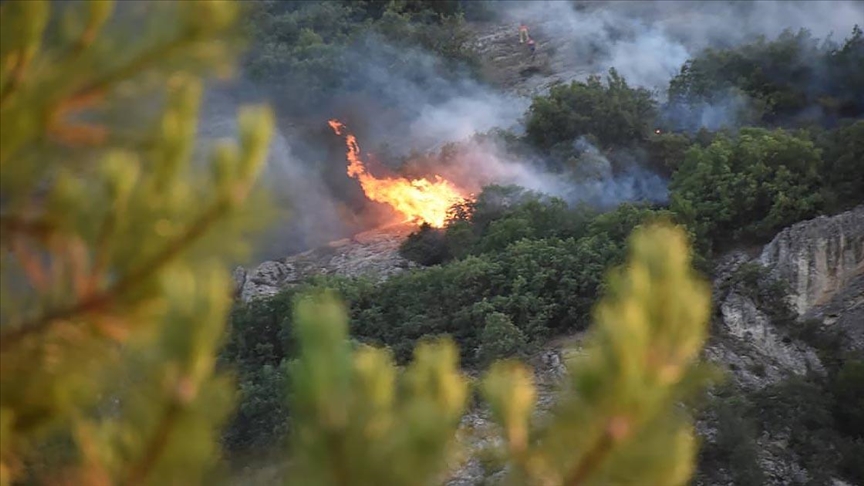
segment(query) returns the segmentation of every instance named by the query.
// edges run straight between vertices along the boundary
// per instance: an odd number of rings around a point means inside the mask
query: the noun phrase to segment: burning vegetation
[[[358,180],[366,197],[373,201],[387,204],[403,217],[405,222],[426,223],[433,227],[444,227],[451,206],[467,201],[471,196],[451,182],[435,174],[433,181],[426,178],[409,179],[402,177],[386,177],[378,178],[369,172],[360,155],[360,149],[355,136],[347,131],[344,125],[336,119],[327,122],[337,135],[344,135],[347,148],[346,158],[348,162],[347,175]]]

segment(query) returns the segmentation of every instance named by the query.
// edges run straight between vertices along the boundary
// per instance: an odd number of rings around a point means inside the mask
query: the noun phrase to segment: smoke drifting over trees
[[[479,60],[472,52],[471,15],[465,23],[456,18],[427,18],[416,12],[385,10],[373,2],[273,3],[260,8],[253,23],[254,45],[245,70],[279,112],[282,137],[275,137],[267,180],[291,209],[292,219],[263,246],[264,257],[274,257],[347,235],[374,224],[374,211],[345,175],[340,142],[326,131],[325,120],[337,116],[355,130],[362,149],[387,169],[427,167],[433,173],[449,174],[466,187],[488,184],[517,184],[574,201],[588,201],[604,205],[629,200],[665,201],[665,181],[646,161],[646,148],[602,147],[596,160],[606,160],[591,177],[574,183],[571,177],[561,178],[563,161],[579,157],[578,136],[567,142],[566,155],[522,147],[514,152],[508,137],[522,137],[530,99],[489,85],[477,76]],[[555,2],[486,2],[483,21],[512,26],[514,43],[518,42],[516,27],[523,20],[541,40],[558,79],[584,81],[613,67],[630,86],[650,89],[657,104],[657,122],[679,130],[732,126],[755,105],[751,97],[737,89],[718,90],[713,97],[666,105],[669,81],[692,59],[707,48],[725,48],[757,40],[761,35],[771,40],[786,29],[807,29],[818,39],[834,38],[840,44],[856,23],[864,24],[864,4],[851,2]],[[451,142],[462,142],[464,157],[442,162],[440,148]],[[476,133],[486,133],[503,130],[507,137],[490,137],[482,144],[469,139]],[[440,163],[440,171],[431,164],[411,164],[410,159],[432,154]],[[286,234],[303,234],[286,242]]]

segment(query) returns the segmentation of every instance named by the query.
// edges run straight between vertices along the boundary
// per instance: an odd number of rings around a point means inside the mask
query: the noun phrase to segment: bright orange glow
[[[327,122],[337,135],[345,134],[346,145],[348,150],[346,156],[348,161],[347,172],[349,176],[358,180],[365,194],[370,200],[390,205],[408,221],[419,223],[426,223],[434,227],[441,227],[445,224],[448,210],[452,205],[464,201],[465,197],[454,184],[436,175],[433,181],[424,178],[411,180],[404,178],[385,177],[380,179],[369,173],[360,156],[360,149],[355,136],[345,131],[345,126],[337,120]]]

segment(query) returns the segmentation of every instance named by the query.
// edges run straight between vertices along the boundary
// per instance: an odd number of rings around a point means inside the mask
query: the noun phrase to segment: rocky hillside
[[[358,234],[350,238],[335,241],[320,247],[278,260],[265,261],[252,270],[247,270],[241,267],[235,268],[234,275],[236,293],[241,300],[245,301],[273,295],[281,289],[295,285],[312,276],[319,275],[333,275],[353,277],[362,276],[379,279],[383,279],[412,267],[413,263],[399,256],[399,246],[408,234],[416,229],[415,225],[403,224],[383,227]]]
[[[593,61],[592,57],[586,57],[575,44],[578,40],[553,35],[552,19],[533,19],[529,35],[535,40],[536,53],[532,56],[527,46],[519,43],[518,23],[496,22],[475,23],[471,25],[474,41],[473,46],[482,60],[483,78],[502,89],[524,96],[533,96],[545,92],[549,87],[559,83],[567,83],[602,71]]]
[[[811,371],[822,372],[823,366],[815,349],[797,337],[796,329],[806,321],[822,326],[840,328],[851,337],[852,346],[861,349],[864,326],[864,205],[832,217],[824,216],[798,223],[780,232],[772,241],[754,253],[733,252],[721,259],[713,283],[716,308],[711,341],[706,350],[706,357],[726,371],[736,385],[746,390],[757,390],[793,375],[803,375]],[[766,475],[766,485],[804,484],[810,477],[800,458],[784,446],[782,437],[769,435],[759,438],[758,460]],[[574,336],[558,345],[550,346],[532,359],[540,391],[540,409],[554,401],[554,383],[564,374],[565,347],[573,350],[580,336]],[[742,282],[741,274],[748,270],[774,282],[779,280],[788,291],[789,306],[794,312],[789,321],[778,315],[776,303],[763,300]],[[476,485],[496,476],[496,471],[486,471],[481,460],[472,458],[458,468],[449,486]],[[492,425],[486,410],[475,410],[462,421],[476,451],[487,445],[484,437]],[[696,484],[708,486],[734,484],[723,470],[697,477]],[[715,439],[717,431],[712,417],[705,417],[698,425],[698,431],[708,445]]]
[[[732,281],[749,263],[752,268],[762,268],[767,276],[787,288],[789,305],[799,323],[806,320],[842,330],[850,337],[850,344],[861,350],[864,333],[864,241],[864,205],[832,217],[823,216],[796,224],[783,230],[754,257],[739,251],[726,256],[719,266],[714,282],[715,298],[719,313],[716,341],[709,350],[709,357],[730,368],[741,384],[758,387],[780,378],[789,373],[804,374],[810,369],[818,370],[821,366],[815,352],[805,344],[792,338],[795,328],[783,328],[777,325],[782,318],[771,302],[760,302],[760,297],[741,283]],[[759,374],[751,372],[755,368],[759,370]]]

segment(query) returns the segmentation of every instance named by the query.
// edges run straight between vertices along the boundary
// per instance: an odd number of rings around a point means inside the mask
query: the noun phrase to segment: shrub
[[[691,475],[696,445],[689,419],[677,405],[683,396],[705,381],[696,361],[707,335],[710,294],[708,287],[691,273],[684,235],[678,231],[662,227],[640,230],[634,235],[628,266],[615,272],[609,283],[610,292],[597,308],[597,322],[579,359],[568,364],[570,380],[561,390],[553,419],[537,423],[531,419],[537,394],[529,371],[517,362],[496,362],[482,380],[481,390],[501,431],[500,452],[492,455],[506,459],[506,481],[516,484],[534,484],[552,479],[558,484],[601,484],[613,481],[659,484],[686,484]],[[449,461],[458,455],[457,427],[469,396],[466,378],[458,370],[457,353],[449,339],[421,342],[404,373],[398,373],[388,351],[366,347],[352,352],[348,344],[346,317],[340,306],[327,297],[306,297],[296,307],[296,331],[300,354],[290,371],[296,428],[286,479],[293,484],[423,484],[445,480]]]
[[[823,205],[819,190],[821,183],[821,160],[819,151],[809,139],[780,130],[771,131],[757,128],[745,128],[734,138],[720,136],[705,149],[695,146],[688,150],[684,162],[673,176],[670,186],[671,194],[671,209],[694,230],[705,247],[749,239],[761,240],[771,236],[782,227],[813,215]]]
[[[527,341],[521,330],[515,326],[505,314],[498,312],[493,312],[486,317],[485,324],[480,336],[480,346],[477,351],[479,362],[487,365],[498,359],[514,356],[526,351]]]
[[[570,144],[582,136],[594,136],[603,148],[630,146],[645,139],[654,129],[656,107],[650,92],[642,88],[631,88],[615,70],[610,69],[605,86],[599,76],[592,76],[587,81],[552,87],[548,95],[536,97],[529,110],[526,125],[526,137],[534,146],[548,150],[559,144]]]

